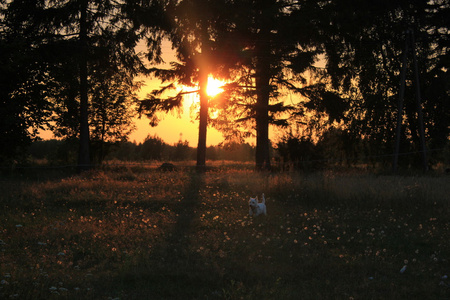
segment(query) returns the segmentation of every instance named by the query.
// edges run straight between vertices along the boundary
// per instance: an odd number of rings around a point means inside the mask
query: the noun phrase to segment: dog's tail
[[[262,203],[265,204],[265,196],[263,192],[262,197]]]

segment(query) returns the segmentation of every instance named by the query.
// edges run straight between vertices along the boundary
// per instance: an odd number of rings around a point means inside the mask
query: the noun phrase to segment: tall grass
[[[154,167],[137,166],[132,168],[112,167],[75,176],[30,181],[4,178],[0,183],[0,282],[0,298],[35,299],[327,299],[367,299],[406,298],[437,299],[450,297],[450,265],[449,202],[450,189],[448,177],[413,177],[377,176],[369,174],[335,174],[327,172],[311,174],[287,173],[255,173],[246,167],[220,166],[198,175],[190,168],[178,168],[178,172],[160,172]],[[265,192],[269,216],[253,219],[248,216],[248,198]],[[406,265],[406,271],[400,273],[400,269]]]

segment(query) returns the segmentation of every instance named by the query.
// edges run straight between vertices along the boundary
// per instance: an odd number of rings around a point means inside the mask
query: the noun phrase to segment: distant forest
[[[174,161],[172,162],[182,161],[195,160],[196,156],[196,149],[189,146],[187,141],[180,141],[174,145],[170,145],[166,143],[160,138],[156,136],[149,136],[141,143],[126,141],[100,145],[95,144],[92,146],[95,164],[100,164],[104,161],[139,162],[143,162],[158,161],[163,162]],[[33,142],[28,151],[28,160],[30,164],[49,165],[76,165],[77,159],[77,152],[75,151],[77,144],[77,140],[46,140]],[[213,146],[207,147],[207,160],[223,160],[241,162],[253,161],[254,155],[255,147],[247,144],[233,144],[226,147],[220,146]]]
[[[357,168],[361,169],[384,170],[392,162],[392,155],[378,155],[370,152],[370,147],[360,140],[356,149],[353,143],[345,143],[348,137],[343,136],[344,132],[334,131],[326,134],[320,141],[315,143],[306,139],[299,139],[291,136],[287,136],[276,143],[271,145],[270,150],[273,166],[278,170],[292,171],[297,170],[310,171],[326,169],[352,169]],[[167,144],[159,136],[149,136],[141,143],[126,141],[111,143],[100,143],[92,145],[94,164],[100,165],[104,162],[110,163],[159,162],[182,162],[196,160],[197,149],[190,146],[187,141],[180,141],[172,145]],[[28,149],[26,161],[28,166],[75,166],[77,161],[77,140],[43,140],[34,141]],[[255,154],[255,146],[247,143],[233,143],[206,147],[206,159],[212,161],[247,162],[253,162]],[[450,147],[434,152],[430,160],[435,168],[440,171],[445,170],[450,163]],[[401,153],[400,163],[413,168],[419,168],[421,157],[420,152]]]

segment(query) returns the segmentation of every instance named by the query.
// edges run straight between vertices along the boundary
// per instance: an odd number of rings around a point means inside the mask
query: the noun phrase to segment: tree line
[[[358,169],[384,170],[386,166],[392,160],[392,155],[375,155],[363,140],[355,141],[344,131],[332,129],[322,136],[319,141],[315,142],[306,137],[296,137],[292,132],[287,134],[275,143],[271,143],[269,148],[273,170],[293,171],[291,170],[313,171],[327,169],[341,170]],[[104,161],[108,164],[145,163],[183,162],[196,160],[197,149],[189,145],[187,141],[180,140],[172,145],[167,144],[157,135],[152,136],[148,135],[142,143],[125,141],[102,143],[93,143],[91,147],[94,166],[100,166]],[[23,166],[28,168],[53,167],[74,167],[77,163],[77,155],[76,146],[79,140],[38,140],[33,142],[27,151],[26,162]],[[256,147],[247,143],[230,143],[206,147],[206,160],[211,161],[243,162],[247,163],[254,160]],[[434,164],[438,166],[441,172],[450,162],[450,146],[436,153]],[[402,153],[401,158],[402,164],[412,167],[419,166],[421,154],[417,152]],[[5,170],[5,166],[1,165],[0,169]]]
[[[208,126],[214,126],[224,134],[226,143],[239,143],[249,136],[256,136],[255,163],[257,169],[271,169],[269,126],[284,128],[287,137],[295,141],[309,141],[315,146],[331,132],[340,132],[332,136],[357,152],[362,143],[373,156],[392,153],[397,134],[402,152],[413,152],[420,149],[420,126],[423,124],[428,150],[448,148],[450,127],[449,26],[450,0],[383,0],[379,1],[305,0],[0,0],[0,137],[2,146],[0,156],[3,161],[15,161],[24,153],[41,128],[51,129],[57,138],[77,141],[77,163],[80,170],[88,168],[94,162],[93,148],[100,149],[104,156],[106,144],[125,140],[133,128],[132,119],[136,114],[148,117],[151,124],[156,125],[162,113],[180,109],[187,93],[197,93],[199,98],[199,134],[196,157],[198,167],[204,167],[206,159],[206,134]],[[136,78],[143,75],[161,79],[162,86],[141,99],[136,96],[142,84]],[[207,96],[206,87],[209,75],[226,81],[224,92],[215,97]],[[177,60],[162,68],[162,41],[169,41],[175,51]],[[415,38],[410,46],[415,55],[417,71],[413,69],[412,57],[402,56],[407,50],[405,40],[412,31]],[[399,88],[402,76],[406,77],[404,95],[404,115],[399,115]],[[136,48],[139,42],[145,44],[145,51],[138,53]],[[422,105],[418,106],[413,100],[420,97]],[[430,151],[429,159],[440,159]],[[423,121],[418,118],[419,112],[423,112]]]
[[[141,143],[126,141],[105,144],[107,149],[100,149],[99,145],[92,145],[93,162],[98,165],[105,161],[109,163],[120,162],[153,162],[151,161],[166,162],[191,161],[196,159],[196,149],[190,146],[188,142],[180,140],[176,143],[172,145],[167,144],[159,136],[149,136]],[[77,162],[77,152],[75,151],[78,140],[54,140],[46,140],[34,141],[27,152],[29,166],[49,165],[52,166],[74,166]],[[248,162],[253,160],[255,151],[255,147],[245,143],[243,144],[231,144],[224,147],[219,145],[213,146],[208,146],[206,150],[206,159],[213,161],[221,160],[225,161]],[[100,157],[103,151],[104,156]]]

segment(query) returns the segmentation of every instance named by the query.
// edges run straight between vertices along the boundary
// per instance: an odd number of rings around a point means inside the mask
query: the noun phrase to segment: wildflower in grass
[[[400,269],[400,273],[402,274],[406,271],[407,267],[407,265],[405,265]]]

